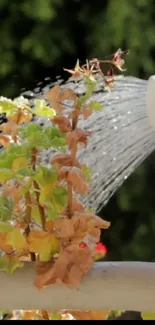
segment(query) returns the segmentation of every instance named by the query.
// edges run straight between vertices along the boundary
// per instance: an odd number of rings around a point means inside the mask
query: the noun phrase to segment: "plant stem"
[[[43,230],[45,229],[45,225],[46,219],[44,209],[40,204],[39,200],[40,194],[39,195],[40,189],[38,184],[34,179],[33,184],[35,191],[36,199],[38,206],[39,211],[42,225]],[[32,167],[35,172],[36,169],[36,157],[37,151],[34,147],[34,149],[32,149]]]
[[[69,219],[71,219],[73,214],[72,206],[73,190],[72,183],[70,182],[68,182],[68,206],[67,204],[68,215]],[[75,145],[74,143],[74,145],[71,149],[72,162],[72,166],[74,166],[76,157],[77,148],[77,144]],[[74,131],[76,129],[78,121],[78,116],[75,116],[72,120],[72,130]]]
[[[67,204],[68,215],[69,219],[71,219],[73,214],[72,207],[72,195],[73,197],[72,192],[73,188],[72,187],[72,183],[70,182],[68,182],[68,206]]]
[[[35,190],[36,199],[38,206],[39,211],[42,225],[43,231],[45,228],[46,218],[45,216],[44,209],[40,204],[39,199],[40,195],[39,193],[40,189],[38,184],[34,179],[33,183]]]
[[[25,235],[28,236],[30,232],[31,215],[32,210],[31,205],[31,198],[29,190],[26,194],[25,192],[25,196],[26,210],[25,221],[27,225],[27,228],[25,230]],[[31,257],[31,261],[35,261],[36,257],[35,259],[35,254],[34,252],[30,252]]]

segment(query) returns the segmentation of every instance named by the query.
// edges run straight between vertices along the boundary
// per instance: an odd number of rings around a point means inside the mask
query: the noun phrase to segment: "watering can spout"
[[[155,75],[153,75],[149,78],[148,83],[147,90],[146,103],[148,114],[149,120],[151,125],[155,128]]]

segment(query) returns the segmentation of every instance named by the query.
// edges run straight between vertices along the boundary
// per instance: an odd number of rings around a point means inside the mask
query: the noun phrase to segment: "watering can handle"
[[[155,75],[152,75],[149,79],[148,81],[147,92],[146,104],[148,113],[148,116],[151,124],[155,129]]]

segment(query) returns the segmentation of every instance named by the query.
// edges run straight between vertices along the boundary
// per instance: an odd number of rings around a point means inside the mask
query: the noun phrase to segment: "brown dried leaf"
[[[70,132],[72,129],[70,122],[68,118],[64,116],[56,116],[52,119],[52,123],[55,125],[58,125],[61,132],[64,133]]]
[[[65,166],[67,167],[61,167],[59,170],[58,174],[60,179],[65,179],[66,181],[71,183],[76,193],[77,192],[79,194],[87,194],[89,189],[87,184],[84,179],[84,178],[80,169],[76,167],[69,167]]]
[[[66,248],[66,251],[70,257],[70,263],[66,278],[65,277],[64,282],[74,287],[78,287],[83,276],[86,275],[92,266],[93,265],[93,261],[92,256],[90,251],[87,247],[83,248],[81,248],[76,245],[72,244]]]
[[[74,196],[72,199],[72,210],[75,212],[84,212],[84,208],[85,209],[83,204],[81,203],[83,202],[79,202],[81,201],[76,198]]]
[[[9,122],[1,124],[0,126],[0,130],[7,134],[8,135],[12,135],[10,136],[15,137],[18,133],[18,129],[19,129],[18,125],[14,122],[13,121],[9,121]]]
[[[54,156],[51,161],[51,163],[60,165],[61,166],[72,166],[73,164],[73,160],[71,155],[69,154],[59,154],[55,156]],[[81,168],[81,167],[80,163],[76,160],[74,160],[74,166],[79,167],[77,168]]]
[[[72,167],[69,171],[67,177],[67,181],[72,183],[72,185],[76,193],[81,194],[87,194],[89,189],[87,183],[86,183],[82,174],[81,170],[76,167]]]
[[[53,222],[54,228],[56,232],[60,233],[61,238],[64,239],[69,239],[73,237],[74,237],[75,233],[72,220],[61,218],[58,219],[54,221]]]
[[[76,130],[73,131],[69,133],[68,133],[66,138],[69,149],[72,149],[76,147],[78,142],[78,137],[76,133]]]
[[[91,115],[93,111],[92,112],[92,108],[86,107],[85,106],[82,110],[82,114],[85,120]]]
[[[86,148],[88,140],[87,138],[92,134],[89,132],[87,132],[80,129],[77,129],[73,131],[68,134],[66,138],[67,139],[67,143],[69,147],[69,149],[73,148],[78,143],[85,146]]]
[[[77,97],[75,93],[70,89],[61,89],[59,85],[56,85],[56,86],[52,88],[46,93],[45,92],[44,98],[48,100],[51,104],[53,109],[55,109],[57,113],[61,114],[63,107],[62,101],[67,100],[65,99],[70,99],[74,101],[74,105],[77,101]]]
[[[78,310],[64,310],[63,313],[64,314],[68,313],[72,315],[76,320],[106,320],[109,312],[110,311],[104,310],[105,311],[99,310],[82,311]]]
[[[62,282],[73,286],[76,287],[78,286],[82,277],[88,272],[91,267],[93,263],[92,255],[91,255],[90,251],[87,247],[85,248],[80,248],[76,245],[69,245],[69,246],[64,249],[64,250],[60,252],[59,256],[54,264],[51,269],[44,273],[44,275],[40,273],[36,275],[34,282],[37,287],[41,289],[42,288],[53,283],[62,283]]]
[[[67,176],[69,171],[71,168],[72,167],[64,166],[66,167],[61,167],[58,172],[58,175],[60,179],[66,179],[67,181]]]
[[[7,148],[9,146],[12,139],[8,136],[6,135],[0,135],[0,144],[5,148]]]
[[[106,221],[103,219],[99,217],[94,214],[83,212],[85,213],[75,213],[75,214],[72,219],[73,220],[76,227],[79,225],[79,221],[80,223],[82,228],[85,228],[85,225],[86,223],[95,227],[97,227],[101,229],[108,229],[110,226],[110,222]]]
[[[29,111],[25,110],[17,110],[13,115],[8,118],[9,121],[13,121],[15,123],[19,125],[23,123],[25,123],[25,124],[29,122],[32,118],[32,114]]]
[[[46,231],[50,232],[54,231],[53,230],[54,225],[52,220],[48,221],[46,221],[45,228]]]

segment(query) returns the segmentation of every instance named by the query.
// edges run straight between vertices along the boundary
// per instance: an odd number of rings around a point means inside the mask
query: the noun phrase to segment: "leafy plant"
[[[0,270],[12,273],[18,268],[24,266],[23,260],[34,261],[36,273],[34,281],[35,286],[40,289],[50,284],[60,282],[77,287],[81,279],[92,266],[96,255],[96,246],[100,239],[101,229],[108,229],[111,223],[103,220],[92,212],[87,211],[78,196],[87,195],[89,188],[88,184],[91,174],[88,167],[80,163],[77,158],[77,153],[79,146],[87,146],[90,133],[78,128],[79,117],[86,119],[96,110],[101,109],[100,103],[90,100],[100,75],[103,77],[103,87],[110,87],[115,79],[112,66],[122,69],[124,62],[122,56],[128,53],[119,49],[112,57],[111,61],[100,61],[96,59],[91,60],[80,66],[78,60],[74,70],[66,70],[72,74],[72,78],[83,78],[86,86],[86,94],[79,98],[72,89],[61,89],[59,85],[53,87],[49,92],[45,94],[43,99],[36,99],[32,108],[29,101],[22,97],[17,98],[13,100],[2,97],[0,99],[0,113],[5,113],[8,121],[0,126],[1,131],[0,142],[4,149],[0,154],[0,180],[1,186],[0,209],[0,248],[3,252],[0,261]],[[50,167],[45,166],[40,160],[41,151],[52,147],[58,151],[50,161]],[[43,116],[51,121],[51,127],[45,127],[31,123],[32,115]],[[105,76],[99,64],[109,63],[111,67]],[[64,109],[66,99],[71,101],[70,112],[66,116]],[[103,253],[98,256],[103,257]],[[100,246],[100,254],[102,250]]]

